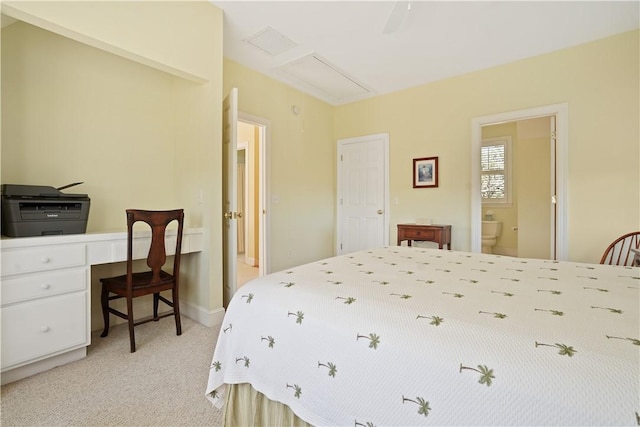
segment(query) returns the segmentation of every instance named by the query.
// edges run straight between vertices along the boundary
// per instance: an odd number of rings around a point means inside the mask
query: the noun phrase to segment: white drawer
[[[1,308],[2,336],[2,347],[1,351],[2,369],[8,368],[62,351],[89,345],[87,322],[87,292],[79,292],[47,298],[32,301],[7,307]]]
[[[83,266],[86,264],[86,244],[77,244],[75,245],[56,245],[6,250],[2,252],[2,277],[19,274],[70,267]]]
[[[89,275],[89,269],[85,267],[78,269],[73,269],[55,270],[48,272],[36,273],[24,276],[20,276],[4,279],[0,284],[1,297],[0,301],[3,306],[14,303],[31,299],[46,297],[76,291],[80,291],[88,289]]]

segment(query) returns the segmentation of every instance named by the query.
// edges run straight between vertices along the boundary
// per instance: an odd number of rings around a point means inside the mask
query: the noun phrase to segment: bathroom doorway
[[[552,163],[554,124],[555,115],[534,118],[482,126],[481,170],[482,178],[482,252],[525,258],[553,259],[552,246],[555,230],[552,224],[555,213],[552,199],[555,176],[555,167]]]
[[[490,126],[515,122],[516,129],[520,125],[524,139],[531,140],[546,138],[539,130],[544,122],[531,119],[549,118],[549,145],[542,150],[548,154],[533,161],[531,157],[523,156],[520,161],[520,169],[515,178],[521,181],[534,180],[527,185],[541,183],[544,190],[535,190],[536,195],[529,200],[524,199],[532,193],[530,189],[522,190],[521,219],[516,215],[512,222],[503,226],[503,233],[516,232],[515,244],[509,255],[524,257],[567,260],[566,189],[567,181],[568,105],[564,103],[497,114],[472,119],[471,170],[472,175],[471,202],[471,251],[482,252],[482,219],[488,210],[493,210],[494,220],[498,217],[495,209],[488,209],[483,209],[481,189],[481,149],[484,129],[496,130]],[[531,221],[538,220],[537,216],[549,217],[548,224],[543,232],[530,227]],[[545,238],[548,252],[534,249],[533,242],[529,247],[528,243],[541,235]],[[542,179],[531,171],[542,171],[541,163],[548,165],[547,179]],[[540,150],[540,146],[531,145],[535,149]]]

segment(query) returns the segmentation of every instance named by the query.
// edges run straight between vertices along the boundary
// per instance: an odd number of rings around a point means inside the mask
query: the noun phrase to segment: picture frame
[[[424,158],[417,158],[413,159],[413,188],[433,188],[438,187],[438,157],[426,157]]]

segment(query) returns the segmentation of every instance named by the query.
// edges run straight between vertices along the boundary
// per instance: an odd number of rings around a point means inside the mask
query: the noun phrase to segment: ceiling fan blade
[[[394,32],[398,30],[405,19],[407,15],[411,8],[411,3],[408,1],[397,1],[392,10],[384,28],[383,31],[384,34],[388,34]]]

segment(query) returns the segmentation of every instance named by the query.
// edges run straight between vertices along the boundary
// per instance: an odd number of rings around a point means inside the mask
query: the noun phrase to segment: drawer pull
[[[50,328],[49,326],[45,325],[46,326],[41,326],[40,330],[44,333],[49,332]]]
[[[46,283],[41,284],[41,289],[45,290],[50,288],[50,284]]]
[[[41,263],[45,264],[49,262],[50,260],[50,258],[48,257],[41,257],[40,260]]]

